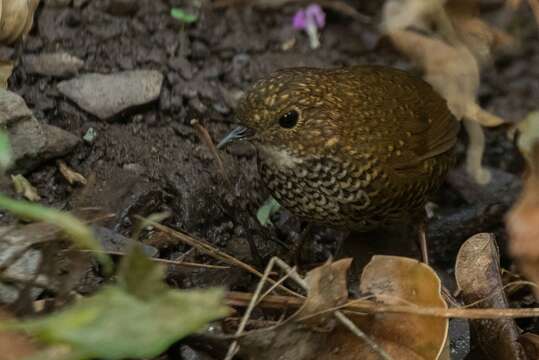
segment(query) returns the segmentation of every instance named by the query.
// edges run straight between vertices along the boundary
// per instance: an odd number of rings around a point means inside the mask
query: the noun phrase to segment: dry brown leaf
[[[60,160],[58,162],[59,169],[61,173],[67,181],[71,184],[80,183],[78,184],[86,185],[87,181],[84,176],[67,166],[64,161]]]
[[[518,130],[517,146],[519,150],[526,160],[529,166],[534,166],[533,149],[534,145],[538,142],[539,138],[539,111],[537,110],[531,112],[521,121],[512,129],[511,128],[513,134],[510,137],[513,141]]]
[[[383,14],[382,27],[385,33],[390,33],[396,31],[404,30],[411,26],[424,30],[429,29],[433,23],[440,20],[440,17],[444,17],[443,9],[445,0],[387,0],[384,5],[383,10]]]
[[[348,294],[346,280],[346,273],[351,263],[350,259],[344,259],[333,263],[328,263],[310,272],[306,279],[309,289],[308,297],[301,309],[283,323],[268,329],[252,331],[240,340],[241,350],[249,359],[263,360],[267,359],[296,360],[309,359],[333,360],[380,359],[380,353],[373,350],[371,345],[354,334],[349,329],[336,321],[334,315],[336,308],[347,301]],[[445,346],[447,335],[447,319],[404,314],[390,314],[362,315],[346,313],[346,314],[362,332],[396,360],[417,360],[448,359]],[[375,256],[363,272],[361,290],[376,295],[377,300],[384,303],[411,303],[420,306],[438,307],[447,308],[440,294],[441,285],[439,278],[428,266],[413,259],[389,256]]]
[[[510,36],[503,32],[490,26],[478,17],[478,6],[476,1],[451,0],[444,2],[440,0],[387,0],[384,6],[383,17],[384,30],[396,48],[413,60],[424,72],[424,77],[448,102],[448,106],[455,116],[468,122],[474,121],[483,126],[497,126],[504,123],[503,119],[482,109],[476,101],[480,78],[480,65],[489,61],[493,49],[512,44]],[[481,128],[473,124],[465,124],[470,140],[466,162],[466,168],[471,176],[481,185],[490,182],[490,173],[481,166],[484,149],[484,134]],[[421,34],[410,29],[423,29]]]
[[[20,333],[12,332],[0,332],[0,360],[18,360],[26,358],[37,353],[38,349],[34,343],[30,338]],[[0,322],[3,321],[12,320],[13,318],[10,314],[4,311],[0,310]]]
[[[510,241],[509,244],[509,251],[511,255],[515,260],[523,274],[529,279],[539,285],[539,233],[539,191],[539,112],[535,111],[530,113],[517,127],[519,134],[517,144],[520,151],[527,161],[527,173],[522,192],[519,198],[507,215],[506,220],[506,225]],[[539,300],[539,288],[534,288],[535,295]]]
[[[515,204],[506,217],[506,225],[510,240],[509,245],[509,251],[511,255],[515,260],[523,274],[530,280],[539,285],[539,227],[536,225],[539,224],[539,178],[538,174],[539,166],[539,144],[536,143],[531,157],[534,162],[529,164],[529,173],[524,185],[523,191]],[[534,288],[535,295],[539,300],[539,288]]]
[[[466,160],[466,170],[478,184],[487,184],[490,180],[490,172],[481,166],[485,142],[483,131],[479,125],[473,123],[472,120],[486,126],[495,126],[501,124],[504,120],[482,110],[475,102],[476,95],[479,85],[479,69],[477,61],[465,46],[452,46],[439,39],[431,38],[415,32],[406,30],[399,30],[388,34],[395,46],[409,57],[416,63],[424,69],[424,77],[447,101],[449,108],[458,119],[463,119],[465,127],[469,135],[469,142]]]
[[[22,175],[11,175],[11,177],[15,190],[18,194],[22,194],[27,200],[32,201],[37,201],[42,200],[38,193],[36,188],[32,186],[30,182]]]
[[[32,26],[34,13],[39,5],[39,0],[19,0],[15,1],[11,0],[1,0],[0,5],[0,43],[2,44],[9,45],[23,38],[30,30]]]
[[[449,0],[446,4],[445,9],[459,39],[474,55],[478,62],[482,65],[490,62],[493,52],[497,50],[514,46],[516,41],[507,33],[488,24],[480,18],[479,1],[461,0]]]
[[[441,296],[441,281],[433,270],[427,265],[414,259],[392,256],[374,256],[370,263],[365,267],[360,280],[360,289],[362,293],[371,293],[376,296],[376,299],[385,304],[413,304],[418,306],[437,307],[447,309],[447,305]],[[364,316],[358,324],[375,341],[382,345],[386,351],[396,359],[447,359],[446,346],[448,326],[447,319],[406,314],[378,314],[374,316]],[[405,349],[410,350],[409,357],[404,357],[399,351]]]
[[[518,340],[522,345],[527,355],[528,359],[539,359],[539,335],[532,333],[525,333],[520,336]]]
[[[5,89],[7,89],[8,84],[8,80],[10,77],[12,73],[14,66],[13,62],[4,60],[0,60],[0,88]]]
[[[536,21],[539,26],[539,0],[528,0],[528,3],[532,10],[534,14]],[[514,11],[521,5],[522,1],[523,0],[506,0],[507,5]]]
[[[347,278],[347,272],[352,262],[352,259],[347,258],[333,262],[329,262],[319,267],[314,269],[307,274],[305,280],[308,285],[309,291],[308,296],[304,304],[301,308],[292,318],[300,320],[313,314],[335,307],[345,304],[348,299]],[[333,317],[332,313],[326,313],[313,319],[315,323],[308,319],[303,319],[304,323],[312,325],[326,324],[328,319]]]
[[[499,253],[493,234],[479,233],[468,239],[461,247],[457,256],[455,268],[455,277],[463,298],[466,304],[481,308],[508,308],[509,306],[504,290],[499,265]],[[481,320],[470,320],[471,325],[478,343],[489,359],[498,360],[512,359],[519,360],[525,360],[526,356],[522,347],[518,341],[519,330],[514,319],[501,317],[497,319]]]

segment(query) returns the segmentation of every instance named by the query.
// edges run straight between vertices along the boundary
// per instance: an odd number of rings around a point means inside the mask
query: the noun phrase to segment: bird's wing
[[[357,134],[359,139],[364,139],[365,145],[386,164],[396,170],[403,170],[416,168],[425,160],[442,154],[450,150],[455,146],[460,125],[448,109],[445,99],[438,95],[429,84],[402,71],[372,66],[363,66],[356,73],[355,87],[358,94],[352,102],[354,107],[354,115],[347,131]],[[356,76],[361,72],[361,76]]]

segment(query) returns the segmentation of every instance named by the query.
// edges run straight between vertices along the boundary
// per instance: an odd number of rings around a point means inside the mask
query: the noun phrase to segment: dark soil
[[[147,216],[167,209],[173,214],[165,223],[205,239],[239,258],[260,268],[265,264],[252,255],[248,240],[253,241],[263,259],[275,255],[286,256],[288,250],[276,240],[286,243],[297,237],[301,229],[299,222],[283,211],[275,219],[275,227],[264,228],[257,224],[256,211],[268,195],[258,178],[253,149],[247,143],[231,147],[221,154],[232,187],[223,179],[210,152],[189,123],[197,117],[217,142],[233,125],[233,111],[239,92],[262,75],[279,68],[297,66],[333,67],[361,63],[384,64],[415,71],[409,63],[379,37],[377,29],[379,14],[365,8],[367,21],[361,22],[334,12],[328,14],[328,25],[321,36],[321,49],[311,50],[305,35],[295,32],[291,26],[291,16],[298,7],[293,5],[263,10],[244,5],[217,9],[203,8],[199,20],[195,24],[183,26],[169,15],[171,6],[182,6],[181,1],[143,0],[134,16],[112,15],[105,0],[82,1],[82,7],[54,8],[41,7],[37,14],[34,27],[24,46],[23,55],[64,50],[84,60],[83,72],[111,73],[131,69],[156,69],[166,75],[161,95],[157,102],[107,121],[100,120],[86,113],[59,94],[55,86],[61,79],[31,75],[20,65],[10,80],[10,90],[22,95],[39,120],[65,129],[81,137],[91,128],[97,131],[95,142],[82,144],[64,160],[67,164],[87,177],[89,185],[82,187],[68,185],[52,161],[29,175],[29,181],[37,187],[46,204],[68,210],[84,207],[100,207],[117,215],[104,225],[125,235],[131,235],[135,215]],[[537,29],[530,11],[524,7],[512,25],[520,36],[522,47],[518,53],[503,56],[485,69],[479,96],[482,106],[512,121],[518,120],[537,107],[539,96],[539,41]],[[437,197],[437,216],[431,225],[431,254],[434,265],[451,273],[458,247],[468,236],[478,232],[495,231],[503,248],[503,214],[519,191],[512,184],[508,199],[498,198],[502,192],[489,192],[479,205],[447,184]],[[522,160],[503,129],[487,130],[488,141],[486,163],[490,166],[521,177]],[[225,285],[236,290],[251,290],[256,281],[240,271],[199,272],[179,272],[173,280],[181,286]],[[304,261],[310,265],[325,260],[336,250],[335,239],[343,235],[331,229],[316,228],[313,241],[308,242],[303,255]],[[161,257],[175,259],[189,249],[183,245],[160,239],[149,233],[146,237],[159,248]],[[283,52],[281,44],[293,38],[297,39],[294,47]],[[466,138],[463,134],[459,153],[463,154]],[[402,253],[401,249],[389,249],[395,254]]]

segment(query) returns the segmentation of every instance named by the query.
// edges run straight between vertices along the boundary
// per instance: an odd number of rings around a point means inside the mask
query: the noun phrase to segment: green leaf
[[[9,139],[6,133],[2,131],[0,131],[0,172],[4,172],[7,168],[9,168],[12,163],[12,154]]]
[[[118,283],[126,291],[136,297],[143,299],[150,299],[168,290],[167,286],[162,282],[165,274],[165,268],[161,265],[150,260],[144,253],[142,248],[139,244],[135,244],[126,257],[124,257],[120,265]]]
[[[198,16],[194,14],[187,13],[185,10],[178,8],[172,8],[170,13],[172,17],[184,23],[193,23],[197,21],[198,20]]]
[[[261,225],[266,226],[271,223],[270,216],[275,213],[281,208],[281,206],[273,197],[269,197],[266,201],[258,210],[256,216]]]
[[[106,286],[94,296],[84,299],[67,309],[40,319],[29,320],[9,325],[10,329],[25,331],[50,344],[67,344],[81,358],[123,359],[128,358],[150,358],[160,354],[176,341],[203,328],[209,322],[227,315],[228,309],[223,304],[223,291],[218,289],[196,290],[189,291],[169,290],[150,298],[143,300],[125,291],[120,287]]]
[[[17,216],[34,221],[43,221],[57,226],[62,229],[65,233],[75,245],[81,248],[96,251],[95,255],[105,268],[105,271],[110,271],[112,268],[112,263],[110,257],[104,253],[101,244],[95,238],[89,227],[72,215],[52,208],[48,208],[44,206],[20,200],[15,200],[0,194],[0,207],[12,213]]]

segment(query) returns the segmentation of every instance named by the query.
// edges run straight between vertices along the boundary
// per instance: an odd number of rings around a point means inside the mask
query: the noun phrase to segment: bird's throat
[[[278,168],[293,168],[304,161],[299,157],[294,155],[291,151],[284,148],[268,145],[259,145],[258,148],[259,153],[259,157],[270,166],[274,166]]]

